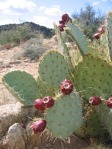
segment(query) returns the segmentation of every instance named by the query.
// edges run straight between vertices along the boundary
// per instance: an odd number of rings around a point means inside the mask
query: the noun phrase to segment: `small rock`
[[[16,123],[14,124],[10,127],[9,128],[9,129],[6,136],[4,138],[2,142],[2,147],[5,149],[26,149],[26,144],[27,136],[24,129],[19,125],[21,124]]]
[[[17,122],[21,122],[21,120],[26,121],[30,120],[29,119],[29,117],[34,117],[35,115],[38,111],[35,109],[33,108],[35,107],[27,107],[23,106],[20,102],[15,103],[17,104],[9,104],[0,106],[0,138],[3,137],[3,136],[7,131],[9,127],[13,124]]]

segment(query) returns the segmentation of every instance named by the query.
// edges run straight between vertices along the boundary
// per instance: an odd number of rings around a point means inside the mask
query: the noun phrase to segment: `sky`
[[[21,23],[26,21],[31,22],[33,22],[40,25],[45,26],[49,28],[53,28],[53,25],[54,21],[57,25],[60,19],[61,21],[61,18],[62,14],[67,13],[72,17],[73,13],[75,12],[79,12],[81,8],[85,8],[87,4],[89,4],[94,7],[94,8],[97,12],[98,9],[104,13],[107,13],[108,11],[112,11],[112,0],[65,0],[67,1],[63,0],[0,0],[0,25],[17,23]]]

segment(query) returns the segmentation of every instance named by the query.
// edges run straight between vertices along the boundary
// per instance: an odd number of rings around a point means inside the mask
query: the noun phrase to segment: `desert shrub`
[[[0,34],[0,45],[8,44],[12,44],[15,45],[15,46],[20,44],[21,42],[29,40],[31,38],[38,38],[38,34],[40,34],[40,32],[38,31],[32,32],[31,27],[27,24],[23,24],[21,27],[21,25],[16,27],[16,28],[15,30],[11,30],[1,31]]]
[[[97,31],[98,27],[102,24],[104,24],[105,18],[105,14],[101,12],[103,11],[98,10],[96,11],[92,6],[87,4],[85,8],[81,8],[79,12],[74,12],[72,16],[73,16],[73,18],[77,20],[78,24],[83,31],[84,33],[87,37],[88,38],[92,40],[93,40],[93,36],[96,31]]]
[[[2,31],[0,34],[0,44],[2,45],[11,43],[9,44],[12,44],[13,43],[18,45],[20,42],[20,40],[19,35],[17,30],[13,31]]]
[[[24,23],[23,25],[18,26],[16,30],[18,31],[18,33],[20,41],[26,41],[30,39],[31,38],[36,38],[38,33],[38,31],[32,32],[31,27],[29,24]]]
[[[48,49],[43,45],[42,40],[42,38],[32,38],[26,42],[23,46],[24,52],[24,56],[30,58],[32,60],[36,60]]]

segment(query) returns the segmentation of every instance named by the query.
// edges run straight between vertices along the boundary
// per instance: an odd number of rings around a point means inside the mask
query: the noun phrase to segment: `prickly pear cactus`
[[[73,134],[73,132],[77,131],[81,126],[83,122],[82,111],[82,107],[80,98],[78,94],[76,93],[72,93],[69,95],[60,95],[56,98],[54,106],[50,109],[47,110],[46,120],[47,122],[47,126],[49,130],[50,132],[51,130],[52,135],[57,138],[62,138],[64,139]]]
[[[78,130],[81,126],[83,122],[82,113],[82,108],[81,101],[79,95],[84,96],[88,102],[89,97],[93,96],[93,95],[97,96],[101,96],[105,98],[109,98],[112,94],[112,63],[104,60],[99,55],[95,56],[92,54],[88,54],[89,52],[88,44],[85,37],[82,32],[78,29],[79,28],[70,21],[66,26],[67,26],[66,30],[66,34],[75,41],[82,56],[80,62],[78,62],[74,69],[74,71],[70,61],[69,52],[64,43],[62,37],[60,37],[62,41],[62,46],[66,49],[62,51],[65,55],[57,51],[50,51],[46,54],[45,54],[40,62],[39,67],[39,76],[37,80],[36,80],[29,74],[25,72],[17,71],[11,72],[7,74],[3,77],[3,82],[8,89],[13,94],[19,99],[19,101],[26,105],[33,105],[35,99],[42,97],[51,92],[52,95],[55,95],[54,91],[59,91],[60,83],[65,79],[69,79],[70,76],[73,81],[77,92],[78,90],[79,94],[75,92],[74,94],[73,92],[69,95],[60,95],[56,97],[55,103],[52,108],[45,110],[47,111],[45,119],[46,119],[48,129],[50,130],[54,137],[59,138],[66,138],[74,132]],[[112,115],[110,109],[105,108],[106,104],[98,108],[98,110],[96,109],[101,116],[105,125],[110,134],[112,138],[112,129],[111,131],[112,123]],[[110,30],[111,30],[111,12],[108,15],[108,23],[107,27],[109,39],[109,43],[110,57],[111,59],[111,52],[112,48],[111,41],[112,34]],[[92,117],[93,120],[97,117]],[[108,116],[110,118],[107,118],[107,114]],[[89,123],[91,125],[90,120]]]
[[[59,29],[56,24],[54,24],[54,28],[57,36],[58,36],[58,41],[62,50],[64,54],[64,55],[69,56],[69,51],[65,43],[62,35]]]
[[[109,63],[109,58],[107,61],[98,55],[96,56],[93,55],[95,54],[89,54],[88,55],[89,51],[88,45],[86,39],[77,27],[71,23],[68,23],[67,27],[66,32],[70,37],[71,38],[76,42],[81,53],[83,58],[82,59],[75,67],[73,74],[72,72],[72,77],[75,85],[78,92],[82,95],[88,100],[91,96],[95,95],[96,96],[101,96],[105,98],[110,98],[108,97],[112,96],[111,92],[112,88],[111,86],[112,80],[112,65],[110,61]],[[53,133],[55,137],[60,136],[60,135],[64,138],[66,138],[70,132],[69,130],[69,133],[64,133],[67,131],[63,131],[65,132],[61,134],[58,128],[56,127],[63,126],[65,127],[67,122],[63,123],[59,121],[61,118],[62,117],[62,114],[59,114],[59,116],[61,115],[61,116],[58,120],[58,114],[57,111],[61,112],[60,111],[60,110],[55,110],[55,106],[58,109],[56,106],[58,105],[58,101],[56,104],[52,109],[48,110],[47,119],[48,123],[48,127]],[[111,114],[110,109],[109,108],[105,113],[105,108],[106,105],[102,106],[101,105],[101,110],[99,107],[98,113],[102,115],[101,113],[104,113],[103,117],[103,123],[109,132],[112,137],[111,127],[111,119],[107,119],[107,115],[105,114],[106,112]],[[54,122],[54,117],[56,111],[56,115],[55,118],[57,118],[56,122]],[[88,124],[92,125],[94,121],[91,124],[91,120],[90,118]],[[93,116],[92,117],[93,120],[97,117]],[[107,122],[108,123],[110,124],[109,126],[108,126]],[[55,112],[53,113],[53,108],[54,110]],[[93,130],[94,129],[88,131],[88,132]]]
[[[109,53],[108,55],[109,52],[108,47],[108,42],[107,29],[105,29],[105,33],[103,33],[100,39],[100,43],[99,48],[101,54],[106,54],[104,55],[108,57]]]
[[[103,123],[105,127],[108,131],[112,139],[112,109],[110,109],[106,106],[105,106],[104,102],[103,104],[98,106],[99,107],[96,107],[97,112],[100,116],[100,118]]]
[[[112,94],[112,84],[111,86],[112,80],[112,65],[107,62],[99,57],[98,56],[96,57],[90,54],[88,55],[83,57],[83,59],[76,67],[74,72],[74,76],[73,80],[77,90],[78,91],[80,92],[82,96],[85,96],[87,100],[92,96],[94,95],[97,96],[102,96],[106,98],[109,98]]]
[[[34,105],[33,104],[35,99],[39,96],[37,83],[35,79],[29,74],[23,71],[24,72],[18,71],[13,71],[11,72],[6,74],[3,78],[3,82],[9,91],[22,103],[28,106]]]
[[[55,91],[58,89],[59,90],[60,83],[66,78],[67,78],[69,73],[69,69],[67,61],[61,53],[51,50],[53,51],[49,51],[46,55],[44,55],[39,65],[39,75],[36,81],[29,73],[18,71],[14,71],[6,74],[5,76],[4,74],[3,80],[2,78],[4,84],[11,93],[22,103],[27,106],[29,106],[33,105],[34,101],[36,98],[40,98],[48,95],[51,96],[55,95]]]
[[[43,58],[39,65],[39,69],[38,71],[40,75],[42,80],[46,82],[48,85],[49,86],[55,87],[59,88],[60,84],[66,77],[67,80],[69,73],[70,69],[68,64],[66,60],[62,54],[57,51],[55,51],[51,50],[53,51],[49,51]]]
[[[77,64],[75,68],[72,76],[73,76],[74,83],[78,92],[79,92],[81,96],[82,96],[88,101],[91,96],[100,96],[106,99],[107,99],[112,96],[112,85],[111,87],[112,81],[112,64],[109,60],[109,56],[106,60],[102,57],[100,57],[100,55],[89,54],[85,54],[85,53],[80,51],[83,57],[81,61]],[[96,108],[100,118],[102,119],[102,123],[104,124],[111,136],[112,138],[112,131],[111,129],[112,125],[112,121],[111,116],[112,118],[111,109],[107,108],[106,105],[107,104],[101,104],[98,109]],[[107,19],[108,40],[109,50],[109,55],[111,60],[111,40],[112,32],[111,34],[112,18],[111,20],[112,14],[110,13],[109,12]],[[78,39],[79,37],[79,36],[74,34],[75,37],[76,35]],[[79,45],[79,49],[81,49],[81,45]]]
[[[76,44],[77,44],[82,55],[82,56],[87,54],[89,49],[88,48],[88,44],[85,36],[80,30],[78,27],[79,26],[77,26],[72,23],[68,23],[67,26],[68,28],[66,30],[67,34],[74,40],[75,40]]]
[[[109,12],[107,16],[107,25],[108,39],[108,49],[110,58],[112,61],[112,12]]]
[[[50,86],[44,81],[40,78],[40,74],[37,78],[36,82],[37,82],[38,89],[39,95],[38,93],[38,98],[42,98],[48,95],[51,96],[55,96],[56,90],[56,88],[54,88],[51,86]]]
[[[96,113],[95,111],[91,113],[90,116],[89,115],[86,119],[85,134],[86,135],[88,135],[92,137],[98,137],[103,138],[103,136],[104,136],[106,132],[103,125],[102,124],[99,117],[98,113]]]

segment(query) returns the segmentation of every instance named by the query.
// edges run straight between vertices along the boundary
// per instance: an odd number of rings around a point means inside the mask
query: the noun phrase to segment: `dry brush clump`
[[[23,53],[24,57],[27,57],[31,59],[29,60],[38,60],[39,58],[47,49],[43,44],[43,42],[44,38],[32,38],[26,42],[22,47],[23,49]]]
[[[1,30],[0,33],[0,45],[4,46],[2,47],[8,49],[9,49],[15,46],[17,46],[23,43],[32,38],[38,38],[38,37],[40,33],[40,32],[41,31],[37,30],[32,31],[32,29],[30,25],[31,24],[25,23],[21,24],[23,25],[17,25],[16,24],[15,29],[9,30],[6,28],[6,30]]]

